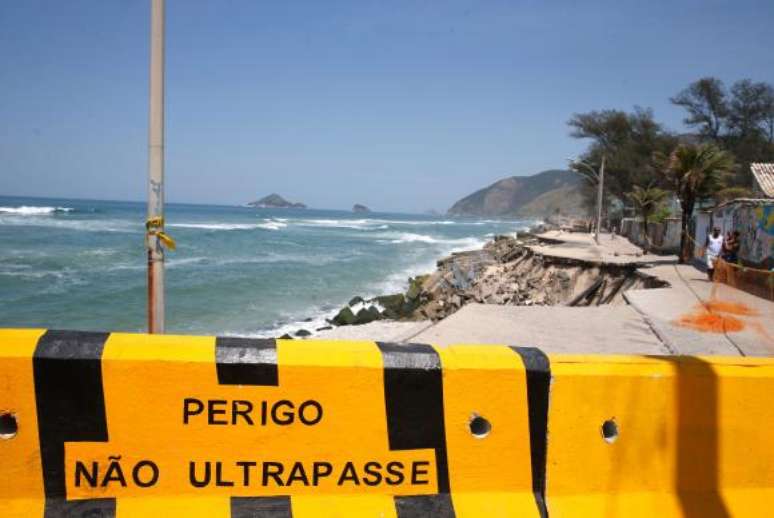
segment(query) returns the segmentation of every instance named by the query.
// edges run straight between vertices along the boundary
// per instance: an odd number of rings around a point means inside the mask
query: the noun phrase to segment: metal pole
[[[163,231],[164,179],[164,6],[164,0],[151,0],[151,39],[149,117],[149,165],[148,204],[147,218],[149,222],[157,220],[156,230]],[[163,333],[165,317],[164,312],[164,250],[158,236],[150,231],[147,235],[148,273],[148,329],[150,333]]]
[[[595,239],[595,243],[599,244],[599,238],[601,223],[602,215],[603,193],[604,185],[604,181],[605,155],[603,155],[599,173],[598,184],[597,216]]]

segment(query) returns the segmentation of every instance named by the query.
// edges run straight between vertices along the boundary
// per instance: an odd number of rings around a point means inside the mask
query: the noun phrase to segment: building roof
[[[774,205],[774,200],[767,198],[736,198],[738,199],[729,200],[708,209],[702,209],[702,211],[710,213],[718,209],[733,205],[756,206],[767,206]]]
[[[774,163],[753,163],[750,165],[755,180],[765,195],[769,197],[774,197]]]

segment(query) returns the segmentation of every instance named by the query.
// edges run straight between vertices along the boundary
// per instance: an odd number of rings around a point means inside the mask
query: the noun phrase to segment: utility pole
[[[603,155],[600,168],[598,178],[598,188],[597,211],[597,218],[595,238],[595,242],[599,245],[599,238],[602,216],[603,193],[604,185],[605,154]]]
[[[595,233],[594,239],[597,245],[599,244],[599,238],[602,216],[603,195],[604,185],[604,176],[606,157],[603,153],[601,165],[598,171],[593,168],[590,164],[582,160],[571,158],[567,158],[571,168],[576,169],[581,166],[585,168],[590,174],[585,176],[593,181],[596,181],[598,186],[597,201],[597,213]]]
[[[146,240],[148,264],[148,332],[153,333],[163,333],[165,320],[164,287],[164,250],[162,246],[164,225],[164,96],[164,17],[165,11],[164,0],[151,0],[151,20],[149,121],[148,204],[146,228]]]

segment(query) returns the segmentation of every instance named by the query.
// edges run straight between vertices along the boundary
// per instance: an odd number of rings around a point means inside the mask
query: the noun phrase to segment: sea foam
[[[31,216],[48,215],[58,213],[66,213],[71,212],[75,209],[67,207],[37,206],[22,206],[18,207],[0,207],[0,214],[26,215]]]
[[[279,230],[288,226],[283,221],[265,220],[265,223],[170,223],[165,226],[175,228],[181,228],[207,230],[211,230],[215,231],[220,230],[224,231],[239,230],[253,230],[257,229],[274,230]]]

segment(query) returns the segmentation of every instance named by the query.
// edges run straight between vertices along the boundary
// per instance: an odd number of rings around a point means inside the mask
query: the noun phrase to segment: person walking
[[[724,261],[732,264],[738,262],[738,255],[741,243],[740,242],[740,234],[738,230],[733,232],[729,232],[723,244],[723,252],[722,256]]]
[[[724,239],[718,227],[714,227],[711,234],[707,236],[706,247],[706,261],[708,277],[711,282],[713,279],[715,268],[715,264],[723,250]]]

